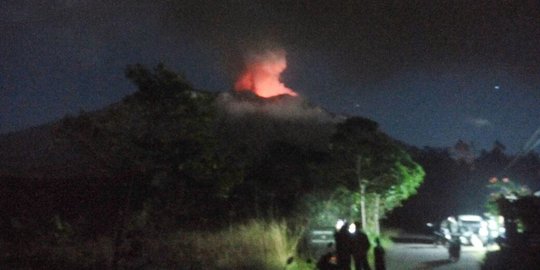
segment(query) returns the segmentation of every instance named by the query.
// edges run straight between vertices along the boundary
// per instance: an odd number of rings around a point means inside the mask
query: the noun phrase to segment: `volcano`
[[[240,149],[246,149],[254,155],[260,155],[270,141],[282,141],[300,145],[322,149],[326,146],[329,138],[334,130],[335,124],[345,118],[330,113],[322,108],[312,104],[302,97],[288,94],[275,95],[267,98],[261,97],[251,91],[231,91],[216,93],[193,91],[193,96],[203,96],[213,101],[205,106],[215,106],[217,110],[217,116],[213,120],[218,136],[225,143],[235,144]],[[57,138],[57,133],[62,127],[62,119],[51,123],[16,132],[0,135],[0,176],[35,177],[102,177],[100,164],[95,164],[92,157],[86,156],[77,145]],[[94,112],[87,112],[83,116],[98,122],[108,121],[106,118],[110,113],[124,115],[123,109],[125,104],[131,100],[129,95],[120,103],[113,104]],[[160,119],[155,119],[155,124],[159,125]],[[76,116],[74,121],[78,121]]]

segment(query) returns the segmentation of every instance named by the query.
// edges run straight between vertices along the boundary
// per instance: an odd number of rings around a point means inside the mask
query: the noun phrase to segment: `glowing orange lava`
[[[262,54],[252,55],[254,56],[247,58],[245,70],[240,75],[235,84],[235,90],[240,91],[252,91],[257,95],[265,98],[284,94],[288,94],[294,96],[298,95],[291,89],[285,86],[280,80],[281,73],[287,68],[287,64],[284,51],[268,51]]]

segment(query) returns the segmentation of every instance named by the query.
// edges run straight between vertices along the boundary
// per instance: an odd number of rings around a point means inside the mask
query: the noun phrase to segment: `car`
[[[334,238],[335,228],[333,227],[319,227],[315,228],[308,229],[304,239],[303,249],[309,257],[318,258],[324,254],[332,250],[334,246],[335,242]]]
[[[498,224],[497,220],[493,217],[489,216],[485,218],[479,215],[463,214],[464,215],[451,216],[442,221],[438,229],[435,233],[442,236],[447,240],[451,239],[453,235],[459,235],[461,243],[465,245],[480,246],[485,246],[493,242],[499,236],[501,228]]]

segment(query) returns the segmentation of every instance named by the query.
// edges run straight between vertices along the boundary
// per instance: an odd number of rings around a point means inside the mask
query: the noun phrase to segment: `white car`
[[[485,219],[478,215],[460,215],[453,217],[449,217],[441,222],[440,228],[441,232],[447,240],[451,239],[452,235],[460,235],[461,243],[465,245],[484,246],[488,244],[497,237],[499,236],[499,227],[495,221],[491,219]]]

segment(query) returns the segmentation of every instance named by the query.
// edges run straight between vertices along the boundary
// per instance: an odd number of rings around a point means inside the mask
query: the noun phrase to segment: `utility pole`
[[[366,182],[361,176],[361,156],[359,155],[357,156],[356,173],[357,175],[361,198],[360,196],[360,209],[361,215],[362,229],[366,230],[365,229],[367,226],[366,222],[367,222],[366,218],[365,199],[365,194]]]
[[[375,208],[374,212],[375,218],[374,216],[375,226],[375,232],[378,237],[380,234],[380,198],[380,194],[376,193],[375,196]]]

